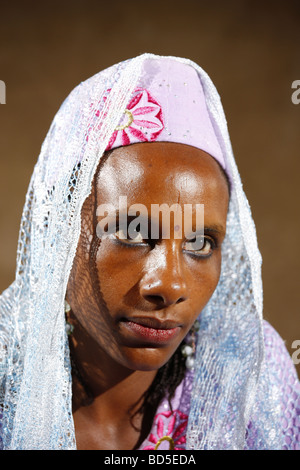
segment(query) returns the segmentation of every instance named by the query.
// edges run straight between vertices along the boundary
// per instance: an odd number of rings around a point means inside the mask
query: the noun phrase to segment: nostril
[[[185,299],[184,297],[180,297],[177,299],[165,297],[161,295],[146,295],[144,296],[145,300],[146,300],[156,305],[157,306],[164,306],[174,304],[178,304],[184,301]]]
[[[140,294],[146,301],[156,305],[159,308],[163,308],[172,305],[178,304],[188,299],[186,284],[183,282],[179,283],[178,280],[172,283],[160,280],[156,280],[156,282],[150,283],[145,284],[141,283],[140,288]]]
[[[145,295],[144,298],[148,301],[152,303],[155,303],[157,305],[166,303],[163,297],[159,295]]]

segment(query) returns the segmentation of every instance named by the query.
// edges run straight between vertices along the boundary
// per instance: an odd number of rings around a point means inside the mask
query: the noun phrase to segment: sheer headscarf
[[[255,449],[274,449],[283,447],[276,429],[280,424],[280,409],[277,390],[272,387],[264,363],[264,346],[262,316],[261,258],[257,245],[255,227],[233,155],[225,117],[219,96],[210,78],[199,66],[189,60],[145,54],[113,66],[82,83],[72,91],[57,113],[44,142],[29,185],[20,228],[15,281],[0,297],[1,389],[3,408],[2,429],[3,449],[76,449],[76,444],[72,411],[72,386],[68,344],[65,328],[64,302],[67,284],[81,229],[81,208],[91,189],[92,181],[102,155],[109,145],[137,88],[147,86],[146,63],[156,61],[158,68],[161,61],[170,60],[192,67],[201,82],[209,117],[231,182],[231,194],[226,236],[222,250],[222,270],[218,285],[206,308],[201,313],[197,344],[195,371],[187,435],[187,449],[243,449],[246,445],[246,429],[250,419],[255,425]]]

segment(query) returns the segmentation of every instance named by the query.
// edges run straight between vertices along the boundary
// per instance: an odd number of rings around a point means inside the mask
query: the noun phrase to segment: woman
[[[217,92],[205,72],[189,60],[145,54],[105,70],[75,88],[58,112],[43,145],[28,191],[21,224],[15,282],[1,297],[2,367],[2,446],[6,449],[266,449],[297,448],[299,444],[299,385],[294,368],[281,339],[262,319],[261,261],[250,211],[233,157],[225,119]],[[169,218],[152,210],[163,204],[174,212]]]

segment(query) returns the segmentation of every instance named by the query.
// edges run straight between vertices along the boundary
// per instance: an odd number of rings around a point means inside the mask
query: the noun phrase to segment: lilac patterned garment
[[[282,427],[279,431],[282,436],[282,449],[291,450],[300,450],[300,385],[295,368],[285,346],[283,341],[276,331],[265,320],[264,325],[265,351],[265,367],[275,390],[279,393],[279,397],[282,415]],[[172,412],[166,399],[162,402],[157,411],[150,434],[140,447],[141,450],[164,450],[168,449],[183,450],[186,448],[186,434],[188,419],[193,378],[193,374],[188,372],[185,378],[178,388],[172,401]],[[255,450],[255,444],[259,431],[256,426],[255,418],[249,423],[246,432],[246,440],[245,449],[251,450]]]

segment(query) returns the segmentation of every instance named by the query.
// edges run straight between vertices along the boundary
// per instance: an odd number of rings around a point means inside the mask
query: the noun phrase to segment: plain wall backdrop
[[[263,257],[264,315],[283,337],[291,354],[296,351],[292,346],[293,342],[300,339],[300,246],[299,239],[300,105],[292,104],[292,82],[300,79],[300,1],[217,0],[209,2],[200,0],[171,1],[153,0],[149,2],[123,1],[104,2],[100,0],[2,1],[0,3],[0,79],[6,83],[6,104],[0,106],[0,147],[1,169],[0,200],[0,292],[13,281],[19,225],[27,187],[43,140],[55,114],[64,99],[77,84],[112,64],[144,52],[187,57],[195,61],[207,71],[219,90],[227,118],[234,152],[255,220],[260,249]],[[296,359],[300,360],[300,345]]]

